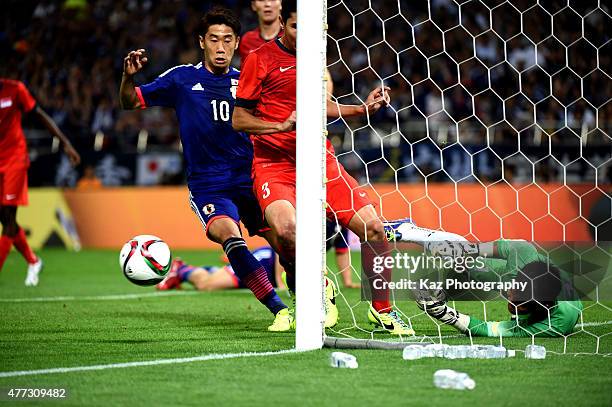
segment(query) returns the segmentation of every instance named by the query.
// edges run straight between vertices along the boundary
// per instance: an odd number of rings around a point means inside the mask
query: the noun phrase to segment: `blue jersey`
[[[231,120],[240,72],[231,66],[227,74],[217,75],[210,72],[200,63],[196,65],[180,65],[166,71],[152,82],[141,86],[136,89],[143,107],[150,106],[174,107],[178,120],[186,167],[188,186],[191,191],[208,191],[212,188],[218,190],[230,189],[237,185],[252,184],[250,173],[253,154],[252,143],[247,135],[233,130]]]

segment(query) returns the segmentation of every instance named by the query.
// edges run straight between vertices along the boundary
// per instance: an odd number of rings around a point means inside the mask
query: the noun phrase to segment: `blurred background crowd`
[[[354,103],[383,82],[392,88],[392,106],[369,119],[337,120],[329,124],[330,136],[348,169],[362,181],[470,181],[493,182],[502,178],[509,182],[551,181],[580,182],[610,182],[612,104],[610,23],[610,8],[591,0],[565,0],[517,1],[389,0],[363,0],[328,0],[328,65],[334,84],[334,95],[340,102]],[[8,0],[0,21],[0,75],[24,81],[39,103],[89,159],[75,175],[65,161],[56,162],[50,157],[51,143],[43,130],[29,129],[32,160],[31,185],[73,185],[84,172],[98,174],[104,184],[157,183],[182,183],[178,126],[170,109],[148,109],[138,112],[120,111],[117,97],[123,58],[130,49],[146,48],[150,61],[139,81],[143,83],[176,64],[196,63],[201,58],[194,31],[203,13],[215,2],[182,0],[76,0],[54,1]],[[227,0],[221,3],[237,12],[246,31],[258,25],[249,0]],[[146,180],[124,174],[140,166],[154,172],[161,165],[165,173]],[[134,156],[153,153],[158,158],[134,165]],[[59,170],[50,177],[48,165],[55,165]]]

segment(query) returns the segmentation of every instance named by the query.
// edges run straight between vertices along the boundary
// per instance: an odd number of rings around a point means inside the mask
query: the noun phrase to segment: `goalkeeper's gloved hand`
[[[446,324],[454,325],[458,322],[459,314],[455,309],[447,306],[445,298],[446,296],[443,290],[436,290],[432,293],[425,291],[420,291],[417,295],[417,305],[420,309],[425,311],[428,315]]]
[[[445,294],[443,290],[436,290],[432,291],[418,291],[416,301],[418,307],[422,310],[426,312],[431,316],[435,318],[444,313],[446,307]]]

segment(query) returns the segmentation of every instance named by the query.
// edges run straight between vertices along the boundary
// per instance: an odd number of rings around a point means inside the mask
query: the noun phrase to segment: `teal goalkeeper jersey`
[[[551,308],[549,318],[535,323],[527,324],[527,318],[496,322],[485,322],[471,316],[468,328],[473,336],[510,337],[528,337],[532,336],[545,337],[555,337],[565,335],[572,332],[580,316],[583,306],[580,300],[569,301],[565,300],[557,300],[555,305]],[[499,239],[495,243],[499,254],[499,258],[485,260],[485,269],[471,274],[473,278],[483,281],[506,281],[515,277],[518,270],[523,269],[526,265],[536,261],[548,262],[548,258],[537,250],[535,246],[526,241],[518,240],[509,240]],[[562,270],[560,276],[562,280],[571,278]]]

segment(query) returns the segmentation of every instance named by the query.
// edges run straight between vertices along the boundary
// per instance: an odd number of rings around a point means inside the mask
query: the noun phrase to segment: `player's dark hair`
[[[224,7],[219,6],[215,6],[203,16],[200,22],[198,30],[198,35],[205,36],[208,30],[211,25],[222,24],[229,26],[233,31],[236,36],[239,36],[241,32],[241,24],[237,16],[230,10]]]
[[[529,314],[529,323],[539,322],[548,318],[550,308],[554,306],[557,298],[561,291],[561,282],[559,274],[559,270],[555,267],[544,262],[534,262],[527,265],[521,270],[517,274],[515,281],[520,283],[525,282],[527,283],[525,290],[515,292],[512,297],[512,302],[509,307],[515,307],[521,313],[525,313]]]
[[[297,1],[295,0],[284,0],[282,1],[281,10],[281,16],[283,20],[285,24],[289,18],[290,18],[292,13],[297,13]]]

